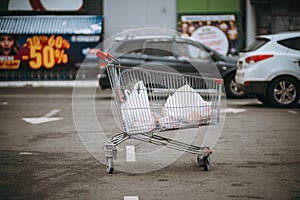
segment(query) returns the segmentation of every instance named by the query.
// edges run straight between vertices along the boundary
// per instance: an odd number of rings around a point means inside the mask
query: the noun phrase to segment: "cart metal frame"
[[[150,79],[151,84],[147,85],[147,89],[150,94],[149,98],[159,102],[161,96],[173,94],[179,88],[180,84],[173,84],[173,82],[177,82],[180,77],[187,79],[189,83],[195,87],[195,91],[200,94],[204,94],[212,102],[211,107],[211,114],[210,118],[203,121],[200,120],[199,123],[188,126],[178,127],[174,129],[191,128],[198,127],[204,125],[215,125],[219,123],[220,117],[221,98],[222,94],[223,79],[184,75],[177,73],[164,72],[155,70],[141,69],[133,67],[128,68],[126,67],[121,67],[118,60],[108,53],[99,50],[95,54],[107,63],[107,68],[115,100],[121,121],[123,122],[122,126],[123,132],[115,135],[108,139],[107,143],[102,147],[105,152],[106,162],[106,169],[107,173],[113,173],[114,169],[114,160],[117,156],[117,146],[125,141],[129,139],[133,139],[153,144],[167,147],[173,149],[197,155],[197,162],[199,166],[204,167],[205,172],[210,169],[210,156],[212,152],[211,148],[206,146],[197,146],[185,143],[161,136],[158,134],[163,131],[174,130],[172,129],[163,129],[158,127],[150,131],[135,133],[130,133],[126,131],[126,128],[122,119],[121,106],[124,101],[123,94],[125,89],[128,89],[129,85],[128,86],[129,81],[145,79],[148,83]],[[163,88],[159,87],[151,87],[153,82],[156,86],[161,84],[156,84],[155,79],[158,73],[168,79],[169,77],[168,83],[172,85]],[[205,80],[201,84],[199,80]],[[165,79],[164,77],[160,77],[160,79]],[[155,76],[147,76],[154,74]],[[122,80],[126,77],[126,81]],[[169,76],[176,76],[175,78]]]

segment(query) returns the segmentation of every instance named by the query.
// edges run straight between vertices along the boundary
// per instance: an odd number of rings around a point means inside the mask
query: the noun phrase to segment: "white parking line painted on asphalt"
[[[52,110],[41,117],[29,118],[23,118],[21,119],[29,123],[34,124],[38,124],[50,122],[61,120],[64,118],[60,117],[51,117],[54,115],[58,113],[59,111],[60,113],[60,109],[54,109]]]
[[[20,152],[19,155],[37,155],[37,153],[27,152]]]
[[[51,117],[61,111],[59,110],[61,109],[54,109],[44,115],[43,117],[49,117],[47,118]]]
[[[8,102],[0,102],[1,105],[8,105]]]
[[[238,114],[236,113],[246,112],[246,109],[232,108],[224,108],[226,109],[221,109],[221,111],[219,112],[224,113],[231,113]]]
[[[135,146],[132,145],[128,146],[130,145],[126,146],[126,161],[129,162],[134,162],[136,161],[135,150]]]
[[[68,80],[66,81],[6,81],[8,82],[2,81],[0,83],[0,88],[3,87],[30,87],[28,86],[35,87],[94,87],[98,87],[98,81],[96,80],[77,80],[79,81],[72,80]]]
[[[294,114],[298,114],[298,112],[293,110],[288,110],[289,113]]]
[[[124,200],[139,200],[138,196],[124,196]]]

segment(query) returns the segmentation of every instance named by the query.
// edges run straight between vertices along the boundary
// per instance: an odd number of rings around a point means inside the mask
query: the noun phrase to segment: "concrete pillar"
[[[251,4],[251,0],[246,0],[246,46],[250,45],[255,39],[256,33],[256,18],[254,5]]]

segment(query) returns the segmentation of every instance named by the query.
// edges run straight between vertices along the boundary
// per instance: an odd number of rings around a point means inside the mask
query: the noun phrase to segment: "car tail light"
[[[263,55],[257,55],[248,57],[245,59],[246,63],[254,63],[270,58],[274,56],[271,54],[265,54]]]
[[[244,85],[249,86],[250,85],[250,81],[246,81],[245,80]]]

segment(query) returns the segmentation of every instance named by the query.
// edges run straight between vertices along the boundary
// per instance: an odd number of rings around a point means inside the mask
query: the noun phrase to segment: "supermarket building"
[[[98,59],[89,54],[90,50],[106,39],[125,30],[140,27],[157,27],[168,28],[198,39],[225,54],[238,54],[240,50],[254,41],[256,35],[290,31],[300,30],[300,14],[297,10],[300,5],[300,0],[288,0],[284,1],[274,0],[166,0],[70,0],[51,1],[41,0],[34,1],[28,0],[1,0],[0,5],[0,41],[9,40],[15,43],[14,50],[0,52],[0,81],[45,80],[74,80],[79,67],[85,68],[85,75],[78,78],[85,79],[96,79],[98,68]],[[201,34],[212,34],[208,37],[196,38]],[[212,41],[207,38],[218,38]]]

